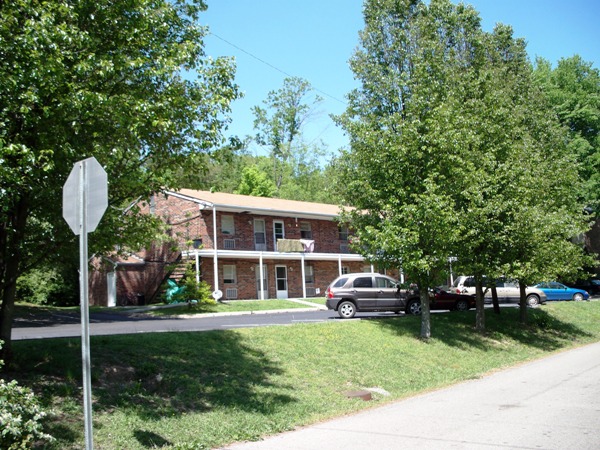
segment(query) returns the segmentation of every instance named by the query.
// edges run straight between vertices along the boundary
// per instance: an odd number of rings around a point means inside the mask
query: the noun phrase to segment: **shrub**
[[[174,296],[174,300],[180,302],[192,302],[199,305],[208,305],[216,303],[214,299],[212,298],[210,286],[204,281],[196,282],[196,274],[193,266],[188,266],[182,281],[183,289],[179,290]]]
[[[19,386],[15,380],[7,383],[4,379],[0,379],[0,448],[10,450],[30,448],[35,443],[41,441],[54,441],[53,437],[43,432],[41,421],[47,414],[43,411],[33,393],[29,388]],[[4,363],[0,359],[0,369]]]
[[[20,276],[17,281],[17,296],[22,300],[41,305],[49,304],[59,306],[71,306],[79,303],[78,275],[76,269],[68,270],[71,267],[42,267],[33,269]]]

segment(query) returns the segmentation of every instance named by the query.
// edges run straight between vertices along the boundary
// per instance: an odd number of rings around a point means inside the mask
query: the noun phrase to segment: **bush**
[[[216,303],[212,296],[210,286],[204,281],[196,282],[196,274],[193,266],[189,266],[186,271],[182,282],[183,288],[178,291],[173,297],[173,300],[177,302],[192,302],[199,305],[208,305]]]
[[[54,441],[53,436],[43,433],[41,421],[47,414],[41,408],[32,391],[28,388],[19,386],[15,380],[7,383],[4,379],[0,379],[0,449],[12,450],[29,448],[38,441]],[[0,369],[4,363],[0,359]]]
[[[18,278],[17,283],[17,296],[21,300],[40,305],[71,306],[79,304],[79,287],[78,274],[76,268],[64,267],[44,267],[32,269]]]

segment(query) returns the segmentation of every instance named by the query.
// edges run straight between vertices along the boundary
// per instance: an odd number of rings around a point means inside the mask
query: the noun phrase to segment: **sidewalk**
[[[441,390],[428,393],[381,407],[275,436],[258,442],[235,444],[225,448],[231,450],[321,450],[464,449],[600,449],[600,342],[587,346],[567,351]]]

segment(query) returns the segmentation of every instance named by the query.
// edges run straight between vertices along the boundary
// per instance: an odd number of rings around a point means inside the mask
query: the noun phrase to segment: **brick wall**
[[[117,305],[137,304],[143,295],[146,303],[151,301],[168,272],[166,267],[175,261],[182,250],[193,250],[194,242],[200,243],[203,249],[214,249],[213,212],[212,208],[202,208],[199,204],[172,196],[158,195],[152,204],[145,205],[145,211],[161,218],[168,226],[168,235],[173,241],[169,244],[153,246],[136,255],[142,260],[137,264],[119,264],[117,271]],[[255,250],[254,234],[255,218],[265,222],[266,251],[275,251],[274,221],[283,221],[285,239],[301,240],[303,223],[309,225],[315,245],[314,252],[323,253],[340,253],[340,249],[348,244],[347,240],[340,239],[337,223],[329,220],[307,220],[281,216],[253,215],[246,213],[230,213],[217,211],[217,248],[225,249],[225,239],[236,242],[232,250]],[[227,288],[237,289],[237,298],[242,299],[260,298],[257,292],[257,281],[258,261],[247,259],[228,260],[220,256],[218,264],[219,288],[225,294]],[[303,296],[301,260],[269,260],[265,258],[268,298],[276,298],[276,265],[286,266],[289,298],[298,298]],[[307,288],[319,289],[322,297],[330,282],[339,275],[338,261],[305,261],[314,267],[314,283],[307,284]],[[93,305],[105,305],[107,300],[106,273],[114,269],[109,265],[98,263],[91,280],[91,295]],[[201,258],[201,278],[212,286],[214,282],[212,258]],[[236,279],[234,284],[223,284],[223,266],[228,264],[236,267]],[[222,216],[233,216],[234,231],[231,235],[222,232]],[[359,262],[343,263],[349,272],[362,271],[364,264]],[[179,249],[173,253],[172,247]]]
[[[315,242],[314,252],[329,253],[339,253],[341,246],[347,245],[348,241],[339,239],[339,233],[337,223],[327,220],[318,220],[298,219],[281,216],[253,215],[245,213],[230,213],[217,211],[217,248],[221,249],[225,248],[224,239],[235,240],[235,250],[255,250],[254,239],[254,219],[264,220],[267,251],[274,251],[275,247],[273,227],[275,221],[282,221],[284,226],[285,239],[301,239],[301,222],[310,223],[312,238]],[[155,203],[155,214],[163,219],[170,226],[170,236],[177,242],[181,249],[191,248],[193,240],[200,239],[204,249],[214,249],[213,214],[212,209],[200,209],[198,204],[171,196],[167,198],[157,195]],[[221,220],[224,215],[233,216],[235,230],[233,235],[223,234],[221,230],[222,224]]]

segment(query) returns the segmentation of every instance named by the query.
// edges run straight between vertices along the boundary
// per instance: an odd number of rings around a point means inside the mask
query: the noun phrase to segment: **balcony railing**
[[[314,241],[302,239],[298,240],[290,239],[277,239],[277,252],[288,252],[311,253],[314,251]]]

